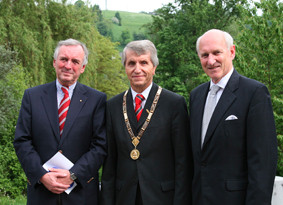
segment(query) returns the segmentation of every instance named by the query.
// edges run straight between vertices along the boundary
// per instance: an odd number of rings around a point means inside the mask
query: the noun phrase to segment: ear
[[[235,57],[235,51],[236,53],[235,49],[235,45],[233,45],[234,46],[231,46],[230,50],[232,61]]]
[[[153,67],[153,75],[155,75],[155,73],[157,66]]]
[[[80,71],[81,75],[85,70],[86,65],[83,65]]]
[[[53,59],[53,67],[56,68],[56,61],[57,60]]]

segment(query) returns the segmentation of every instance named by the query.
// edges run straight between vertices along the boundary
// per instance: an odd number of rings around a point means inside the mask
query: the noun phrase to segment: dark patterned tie
[[[141,104],[144,99],[145,99],[143,95],[139,94],[137,94],[135,98],[135,112],[137,120],[138,121],[139,121],[142,111],[143,110]]]
[[[69,109],[70,101],[68,90],[68,88],[64,87],[61,88],[64,93],[64,96],[60,103],[58,111],[59,117],[59,126],[60,136],[62,135],[64,126],[65,123],[68,110]]]

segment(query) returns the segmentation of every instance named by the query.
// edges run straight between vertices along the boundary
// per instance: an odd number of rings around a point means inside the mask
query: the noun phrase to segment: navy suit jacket
[[[142,199],[144,205],[191,205],[192,159],[191,146],[189,134],[189,121],[186,103],[183,97],[167,90],[163,89],[151,120],[141,139],[137,148],[140,152],[140,158],[136,160],[130,159],[130,152],[134,148],[124,120],[122,106],[124,92],[114,97],[107,102],[107,123],[108,155],[103,166],[102,185],[102,189],[100,205],[134,205],[136,197],[137,187],[139,183]],[[139,122],[137,122],[134,111],[132,95],[130,89],[127,96],[127,111],[130,123],[135,136],[141,128],[148,114],[145,109],[150,110],[151,105],[158,88],[157,84],[153,84]]]
[[[199,86],[191,92],[190,101],[191,134],[193,151],[194,165],[193,194],[193,205],[270,205],[277,162],[277,143],[275,126],[271,102],[269,93],[265,85],[256,81],[240,75],[234,71],[225,88],[212,116],[206,135],[202,150],[201,147],[201,139],[202,119],[204,107],[210,83],[208,82]],[[235,115],[237,119],[231,120],[226,120],[230,115]]]
[[[15,134],[14,145],[16,153],[28,179],[27,199],[29,204],[49,204],[55,204],[59,197],[63,203],[70,204],[97,204],[98,180],[98,171],[106,155],[105,107],[106,103],[106,95],[96,90],[79,83],[75,87],[71,101],[63,133],[61,137],[59,133],[57,97],[56,83],[54,82],[27,89],[24,94]],[[44,187],[44,185],[39,183],[40,179],[46,172],[42,165],[59,151],[75,164],[70,170],[77,175],[78,186],[68,195],[65,193],[58,195],[51,192]]]

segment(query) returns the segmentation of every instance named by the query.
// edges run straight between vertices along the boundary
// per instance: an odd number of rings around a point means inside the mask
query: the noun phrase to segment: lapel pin
[[[82,100],[79,101],[82,102]]]

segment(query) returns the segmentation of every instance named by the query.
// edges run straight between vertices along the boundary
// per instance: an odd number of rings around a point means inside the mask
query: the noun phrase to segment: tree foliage
[[[116,11],[115,16],[118,20],[119,21],[118,25],[121,26],[123,24],[121,22],[122,20],[119,12],[117,12]]]
[[[0,170],[1,175],[0,182],[0,196],[7,195],[14,197],[21,195],[23,191],[26,183],[25,176],[18,161],[16,154],[15,154],[12,142],[14,137],[13,133],[15,132],[15,126],[22,96],[23,91],[29,86],[29,76],[20,65],[17,60],[17,53],[0,45],[0,71],[1,75],[0,82],[0,87],[4,89],[0,89],[0,159],[1,163]]]
[[[133,40],[143,40],[148,39],[147,35],[143,33],[139,33],[135,32],[133,34]]]
[[[121,46],[123,46],[123,47],[127,45],[125,44],[127,44],[131,41],[131,37],[130,32],[129,30],[123,30],[121,34],[120,43],[121,41]]]

